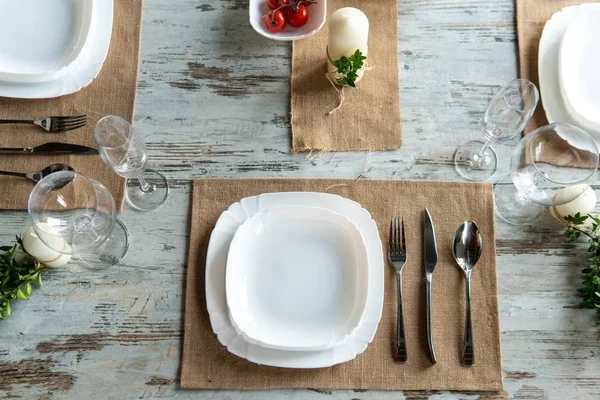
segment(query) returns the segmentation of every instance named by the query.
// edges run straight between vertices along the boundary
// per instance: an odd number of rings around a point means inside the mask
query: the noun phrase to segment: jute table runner
[[[291,98],[292,152],[312,150],[339,151],[369,150],[376,151],[394,149],[402,147],[398,71],[397,0],[328,0],[328,18],[336,10],[346,6],[359,8],[366,14],[370,22],[368,64],[372,69],[366,71],[362,80],[358,83],[356,88],[344,88],[343,93],[345,98],[341,107],[331,115],[327,114],[338,105],[339,97],[337,92],[326,77],[327,66],[326,49],[328,38],[327,22],[318,34],[306,39],[294,41],[292,59]]]
[[[412,390],[473,390],[498,391],[503,389],[496,273],[493,195],[491,185],[482,183],[418,181],[336,180],[332,179],[278,180],[204,179],[194,181],[193,192],[185,308],[184,341],[180,386],[191,389],[234,389],[238,390],[292,388]],[[308,191],[333,193],[357,201],[370,212],[376,222],[385,248],[390,216],[403,216],[406,222],[408,258],[403,277],[404,312],[409,361],[405,364],[395,363],[391,357],[396,327],[396,285],[394,272],[389,265],[385,265],[385,297],[383,315],[375,338],[366,351],[352,361],[328,368],[306,370],[277,368],[257,365],[232,355],[218,341],[211,328],[205,300],[205,259],[210,234],[218,217],[231,204],[245,197],[271,192]],[[472,308],[476,366],[472,368],[461,366],[461,358],[465,312],[465,280],[452,255],[451,244],[458,225],[465,219],[474,219],[479,225],[483,234],[484,252],[472,275]],[[434,366],[429,361],[426,335],[424,270],[423,263],[423,207],[430,209],[436,229],[439,259],[433,278],[433,333],[438,361]]]
[[[578,5],[584,3],[598,1],[596,0],[516,0],[516,12],[520,70],[520,77],[525,78],[533,82],[539,89],[538,68],[538,57],[539,43],[544,26],[554,13],[568,6]],[[541,102],[526,129],[527,133],[548,123]]]
[[[113,28],[108,55],[100,73],[90,85],[77,93],[52,99],[35,100],[0,98],[0,119],[36,119],[56,115],[74,115],[87,114],[89,119],[86,128],[58,134],[50,134],[35,126],[21,125],[0,125],[0,147],[19,147],[34,146],[49,142],[64,142],[96,147],[93,136],[95,124],[102,117],[109,114],[118,115],[132,122],[137,85],[138,64],[142,7],[143,0],[115,0],[114,5]],[[108,187],[114,195],[118,208],[122,209],[124,197],[124,180],[111,171],[99,156],[11,155],[1,154],[0,159],[0,170],[23,172],[34,172],[54,163],[67,163],[77,171],[89,177],[96,179]],[[27,202],[33,183],[25,179],[5,176],[0,176],[0,185],[3,189],[0,198],[0,209],[22,210],[27,209]]]

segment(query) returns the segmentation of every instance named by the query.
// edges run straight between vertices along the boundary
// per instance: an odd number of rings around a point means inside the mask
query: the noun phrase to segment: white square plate
[[[264,16],[270,11],[266,0],[249,0],[249,17],[251,26],[261,35],[270,39],[284,41],[289,41],[301,39],[309,37],[318,32],[325,24],[327,12],[327,0],[318,0],[318,4],[312,4],[307,7],[309,18],[306,24],[302,27],[296,28],[287,25],[283,31],[273,33],[268,30],[264,21]]]
[[[231,206],[221,214],[210,237],[206,263],[206,303],[212,328],[221,344],[225,346],[232,353],[255,363],[277,367],[294,368],[322,368],[349,361],[365,350],[374,337],[382,314],[384,279],[384,266],[383,249],[376,223],[372,219],[369,213],[356,202],[331,194],[303,192],[271,193],[245,198]],[[225,286],[227,257],[231,242],[239,226],[257,212],[262,212],[275,208],[295,206],[324,208],[345,216],[356,225],[362,236],[366,247],[369,266],[367,303],[362,321],[358,330],[344,341],[326,350],[314,351],[293,351],[267,348],[248,342],[237,332],[232,324],[228,310]]]
[[[229,248],[226,277],[226,295],[233,325],[246,341],[270,348],[301,351],[321,350],[329,348],[347,339],[359,326],[365,310],[368,287],[368,263],[366,249],[362,236],[354,224],[346,217],[326,209],[303,207],[285,207],[272,209],[254,214],[239,227]]]
[[[37,99],[44,98],[52,98],[70,94],[78,91],[90,84],[100,71],[107,56],[111,38],[113,21],[113,0],[92,0],[94,4],[94,10],[92,14],[90,37],[85,43],[81,52],[75,61],[67,66],[65,72],[54,79],[41,82],[10,82],[0,80],[0,97]]]
[[[11,82],[41,82],[54,79],[65,73],[67,67],[79,57],[90,35],[94,5],[94,0],[0,0],[0,60],[0,80]]]

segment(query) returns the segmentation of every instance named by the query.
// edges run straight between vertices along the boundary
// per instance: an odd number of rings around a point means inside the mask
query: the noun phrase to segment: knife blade
[[[48,143],[33,147],[11,148],[0,148],[0,153],[10,153],[33,154],[71,154],[94,155],[99,154],[97,149],[74,144],[50,142]]]
[[[432,274],[437,263],[438,257],[436,239],[434,228],[429,211],[426,207],[424,213],[424,259],[426,280],[427,318],[427,331],[430,356],[432,363],[436,363],[436,358],[433,341],[432,332],[432,323],[431,319],[432,315],[431,309],[432,303]]]

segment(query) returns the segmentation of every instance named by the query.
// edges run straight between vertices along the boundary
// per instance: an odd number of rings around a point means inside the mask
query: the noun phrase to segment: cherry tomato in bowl
[[[264,21],[267,28],[270,32],[274,33],[282,31],[286,26],[286,17],[284,13],[280,10],[276,10],[269,13],[264,17]]]
[[[273,10],[283,5],[288,5],[289,1],[290,0],[267,0],[267,4],[269,8],[269,9]]]
[[[287,19],[287,23],[291,26],[297,28],[304,26],[307,22],[309,16],[307,8],[301,4],[295,5],[297,6],[288,7]]]

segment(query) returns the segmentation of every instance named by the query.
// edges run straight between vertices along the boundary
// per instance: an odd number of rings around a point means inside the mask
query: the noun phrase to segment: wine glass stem
[[[479,156],[483,156],[485,152],[486,152],[490,145],[489,142],[485,141],[483,146],[481,150],[480,150],[478,154]]]
[[[152,191],[153,188],[152,185],[147,182],[143,176],[143,174],[140,174],[137,178],[140,183],[140,189],[144,192],[148,192]]]

